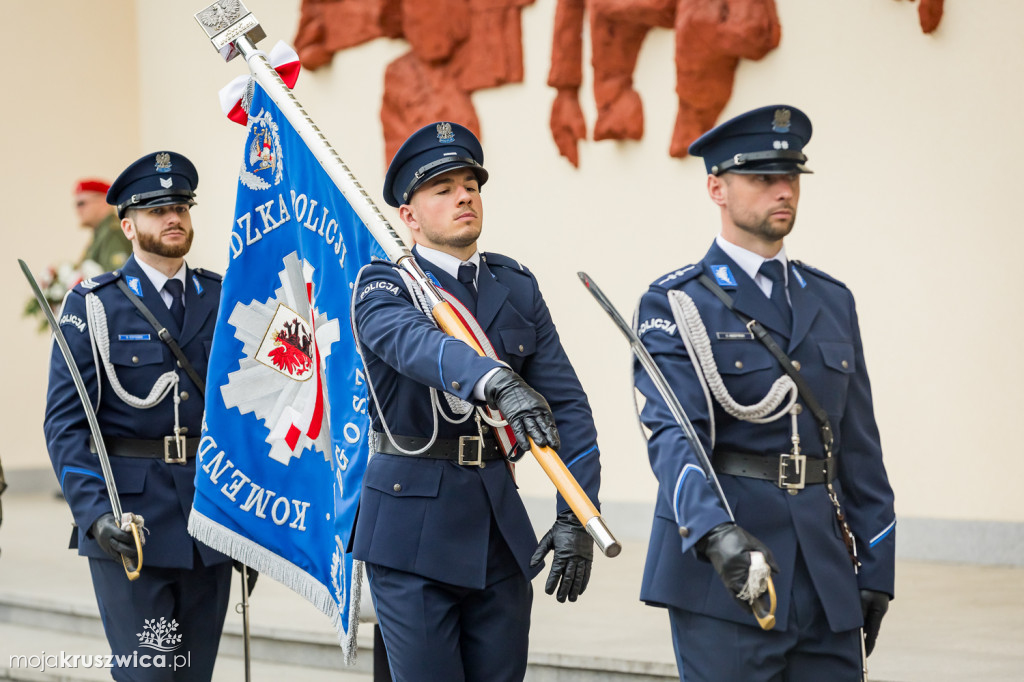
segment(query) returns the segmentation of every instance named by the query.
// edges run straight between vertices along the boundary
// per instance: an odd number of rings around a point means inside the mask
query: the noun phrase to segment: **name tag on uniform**
[[[151,340],[150,334],[119,334],[117,338],[121,341],[147,341]]]
[[[716,332],[716,336],[718,340],[753,340],[754,336],[753,333],[747,332]]]

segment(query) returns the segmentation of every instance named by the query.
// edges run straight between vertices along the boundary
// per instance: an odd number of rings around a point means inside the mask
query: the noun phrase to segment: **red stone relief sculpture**
[[[334,52],[380,37],[403,38],[409,42],[410,51],[386,66],[381,114],[388,161],[392,158],[408,135],[424,125],[439,120],[457,121],[479,135],[481,126],[469,95],[476,90],[523,81],[521,9],[535,0],[303,0],[295,47],[305,68],[315,69],[328,63]]]
[[[643,108],[639,95],[633,88],[633,73],[642,42],[652,27],[671,28],[675,33],[675,59],[678,111],[668,153],[684,158],[689,143],[714,125],[730,98],[739,59],[759,60],[780,44],[781,30],[774,0],[557,0],[549,85],[557,90],[549,123],[559,152],[578,167],[578,142],[587,138],[587,128],[577,93],[582,81],[583,21],[589,19],[597,115],[593,139],[639,140],[643,135]],[[461,123],[479,135],[481,126],[469,95],[476,90],[523,81],[521,10],[535,0],[303,0],[295,47],[305,68],[316,69],[330,62],[333,53],[381,37],[406,39],[411,51],[386,66],[381,113],[388,161],[411,132],[433,121],[448,120]],[[935,31],[942,17],[943,0],[919,0],[919,22],[924,33]]]
[[[676,42],[675,60],[678,109],[669,151],[673,157],[685,157],[690,143],[715,124],[731,95],[735,71],[740,59],[761,59],[779,44],[781,31],[774,0],[558,0],[548,85],[558,90],[551,112],[550,126],[558,149],[575,167],[579,164],[577,142],[586,138],[586,123],[577,97],[582,78],[582,28],[585,14],[589,16],[597,119],[594,126],[594,140],[615,139],[640,139],[643,134],[642,102],[632,86],[632,76],[642,42],[650,29],[657,27],[674,29]],[[934,32],[942,16],[943,0],[920,0],[919,17],[923,32]]]
[[[643,134],[642,100],[633,88],[632,76],[642,42],[652,27],[674,28],[676,36],[676,87],[679,105],[669,153],[674,157],[683,157],[690,142],[713,126],[730,97],[736,66],[741,58],[760,59],[779,44],[781,29],[773,0],[558,0],[549,85],[559,90],[552,108],[551,128],[560,153],[578,166],[577,142],[586,137],[586,126],[577,96],[582,77],[581,60],[582,42],[580,36],[585,12],[589,15],[594,75],[594,94],[598,113],[594,128],[594,139],[640,139]]]
[[[920,0],[918,11],[920,25],[924,33],[929,34],[936,30],[940,22],[943,12],[943,6],[944,0]]]

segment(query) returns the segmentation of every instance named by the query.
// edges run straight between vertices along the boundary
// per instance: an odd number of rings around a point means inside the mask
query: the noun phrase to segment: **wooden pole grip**
[[[447,334],[464,342],[471,346],[480,356],[486,356],[485,352],[464,326],[462,320],[458,317],[453,308],[447,301],[444,301],[434,306],[431,311],[434,318],[438,324]]]
[[[566,501],[581,524],[586,526],[592,518],[599,516],[599,512],[554,450],[549,447],[538,447],[530,438],[530,448],[537,461]]]

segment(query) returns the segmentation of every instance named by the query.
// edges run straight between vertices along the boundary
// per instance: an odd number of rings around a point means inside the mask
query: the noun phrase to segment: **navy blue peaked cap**
[[[127,167],[117,178],[108,190],[106,197],[107,203],[116,206],[118,217],[123,219],[126,209],[178,204],[194,205],[195,189],[198,183],[198,173],[193,164],[184,156],[175,152],[159,151],[142,157]]]
[[[802,150],[812,136],[812,126],[809,118],[797,108],[786,105],[773,105],[759,108],[734,117],[705,133],[690,145],[688,151],[691,156],[703,157],[709,175],[719,175],[725,172],[753,174],[813,173],[803,164],[808,160]]]
[[[483,152],[480,142],[472,132],[459,124],[447,122],[437,122],[425,126],[414,133],[405,141],[392,160],[386,174],[383,191],[384,201],[395,208],[407,203],[415,190],[423,183],[440,174],[459,168],[467,167],[473,170],[481,186],[488,180],[488,173],[483,166]]]

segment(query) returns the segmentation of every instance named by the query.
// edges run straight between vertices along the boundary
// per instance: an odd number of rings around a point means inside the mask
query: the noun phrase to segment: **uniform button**
[[[739,360],[738,359],[735,363],[736,370],[737,369],[742,369],[743,367],[743,362]]]
[[[187,401],[189,398],[189,393],[186,391],[182,391],[180,394],[180,399],[183,401]]]
[[[787,490],[788,494],[792,496],[796,496],[797,495],[799,491],[798,489],[791,488]]]
[[[799,361],[795,360],[792,363],[794,367],[797,371],[801,371],[801,364]]]
[[[521,352],[525,351],[524,350],[524,345],[520,344],[518,347],[518,350]]]
[[[688,528],[684,526],[680,526],[679,529],[679,535],[684,538],[686,538],[689,536],[690,532]]]
[[[486,468],[486,462],[482,461],[481,461],[479,465],[480,468]]]
[[[848,361],[847,360],[843,360],[841,363],[841,366],[845,369],[847,369],[849,365]]]
[[[458,390],[462,387],[458,381],[452,381],[451,383],[451,387],[456,390]]]
[[[401,484],[398,483],[394,484],[393,489],[396,492],[401,492],[402,488]]]
[[[137,356],[133,356],[132,358],[132,362],[133,364],[137,364],[139,362],[139,358]]]

